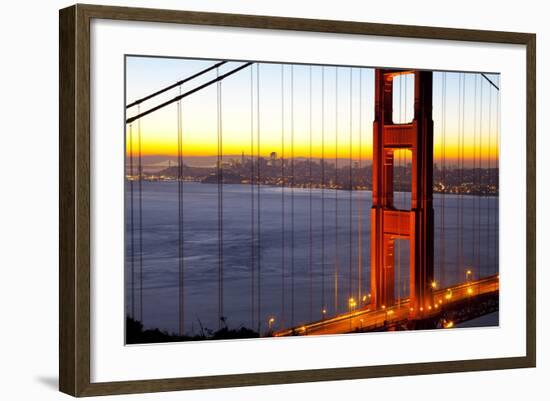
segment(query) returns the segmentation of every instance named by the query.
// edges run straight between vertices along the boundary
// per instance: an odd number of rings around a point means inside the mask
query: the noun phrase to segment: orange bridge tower
[[[414,315],[419,314],[433,302],[432,285],[434,274],[434,241],[433,176],[432,71],[409,71],[382,69],[375,69],[375,114],[373,130],[373,185],[371,219],[371,305],[377,308],[395,305],[395,239],[402,239],[410,241],[410,283],[409,288],[410,306]],[[411,210],[398,210],[394,205],[394,152],[401,149],[410,150],[412,159]],[[393,123],[393,91],[394,77],[405,74],[414,74],[414,117],[411,123]]]

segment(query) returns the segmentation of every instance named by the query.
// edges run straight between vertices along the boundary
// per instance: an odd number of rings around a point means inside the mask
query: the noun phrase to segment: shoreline
[[[445,192],[439,191],[434,188],[433,193],[440,195],[470,196],[479,197],[499,197],[499,193],[475,193],[453,192]],[[296,185],[282,185],[267,183],[260,183],[259,186],[264,187],[298,189],[309,190],[310,186]],[[149,178],[143,177],[142,182],[162,182],[171,183],[179,181],[175,178],[170,178],[166,177],[162,178]],[[349,188],[341,187],[324,187],[316,185],[310,188],[314,190],[321,190],[350,192]],[[218,185],[218,183],[212,182],[203,182],[199,180],[183,179],[182,181],[186,183],[195,183],[205,185]],[[253,185],[248,181],[246,182],[227,182],[221,184],[223,185],[238,185],[249,186]],[[358,192],[356,191],[372,192],[372,188],[364,187],[354,187],[351,191]],[[139,182],[140,180],[136,178],[130,179],[126,178],[126,182]],[[410,191],[400,191],[396,190],[395,193],[410,193]],[[256,187],[258,187],[257,183],[252,184]]]

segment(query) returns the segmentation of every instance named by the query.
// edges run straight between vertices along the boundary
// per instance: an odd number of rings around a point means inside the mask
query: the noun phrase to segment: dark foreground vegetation
[[[224,327],[216,331],[206,328],[201,328],[201,333],[194,335],[180,335],[159,330],[158,328],[152,329],[144,329],[143,324],[139,321],[133,319],[130,317],[126,317],[126,344],[140,344],[153,343],[176,342],[189,341],[212,340],[255,338],[259,337],[258,333],[246,327],[241,327],[237,329],[231,329],[224,323]]]

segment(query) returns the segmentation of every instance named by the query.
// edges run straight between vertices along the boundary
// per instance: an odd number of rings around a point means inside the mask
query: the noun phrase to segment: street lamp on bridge
[[[354,298],[350,298],[348,303],[349,305],[350,311],[354,310],[354,308],[355,308],[357,304]]]
[[[470,280],[470,276],[472,276],[472,272],[473,273],[471,269],[467,269],[466,274],[466,281],[469,282]]]

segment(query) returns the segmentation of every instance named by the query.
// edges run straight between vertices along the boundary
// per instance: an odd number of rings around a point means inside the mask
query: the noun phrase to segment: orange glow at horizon
[[[434,144],[434,160],[457,160],[463,158],[465,161],[479,159],[495,161],[499,159],[499,150],[498,143],[486,144],[476,146],[472,143],[468,143],[461,147],[456,143],[450,143],[448,139],[444,149],[439,141]],[[142,139],[142,156],[156,156],[177,157],[177,142],[172,138],[160,137],[156,140],[146,138]],[[210,138],[204,137],[186,141],[184,138],[184,156],[203,157],[217,156],[217,144],[216,137]],[[250,142],[246,143],[228,140],[223,145],[223,155],[239,155],[243,154],[248,157],[253,154],[257,157],[258,149],[255,143],[252,151]],[[340,159],[350,159],[349,141],[340,140],[337,154],[334,142],[324,144],[324,157],[333,160],[336,156]],[[367,140],[363,139],[360,155],[358,143],[355,139],[352,144],[351,155],[352,160],[370,160],[372,156],[372,144],[370,136]],[[278,158],[283,156],[279,139],[271,140],[262,138],[260,146],[260,157],[269,157],[272,152],[276,152]],[[294,158],[308,158],[310,154],[310,148],[309,143],[294,143]],[[311,156],[315,159],[320,159],[323,155],[322,143],[318,142],[311,143]],[[285,144],[284,158],[291,158],[291,144]],[[138,140],[133,138],[133,151],[135,157],[138,153]],[[130,142],[128,139],[125,153],[130,157]]]

